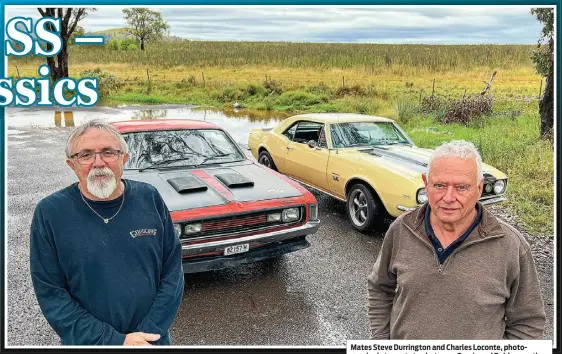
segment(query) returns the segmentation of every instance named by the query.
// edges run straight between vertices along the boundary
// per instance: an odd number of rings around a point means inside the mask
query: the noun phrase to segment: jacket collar
[[[490,236],[495,236],[504,235],[504,232],[498,220],[479,202],[482,212],[482,217],[479,224],[471,234],[470,238],[477,237],[483,239]],[[428,204],[425,203],[412,211],[404,215],[403,221],[414,230],[422,235],[427,236],[424,225],[425,213]]]

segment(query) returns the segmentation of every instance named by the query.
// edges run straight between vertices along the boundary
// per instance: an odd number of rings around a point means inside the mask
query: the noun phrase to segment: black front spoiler
[[[306,240],[306,236],[302,236],[297,238],[293,238],[283,241],[271,243],[267,245],[253,249],[241,254],[226,256],[222,255],[191,259],[183,259],[183,270],[185,274],[217,270],[238,266],[280,256],[286,253],[292,252],[309,247],[310,243]]]

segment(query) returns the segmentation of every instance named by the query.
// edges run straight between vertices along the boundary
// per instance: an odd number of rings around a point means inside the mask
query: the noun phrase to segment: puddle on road
[[[73,127],[93,119],[100,119],[110,122],[128,120],[187,119],[207,121],[213,123],[226,130],[238,144],[246,145],[250,131],[255,128],[264,128],[273,127],[292,114],[286,113],[252,110],[221,109],[215,108],[171,105],[163,105],[159,106],[143,106],[97,107],[90,109],[80,109],[65,111],[57,111],[53,108],[38,109],[34,108],[6,108],[6,126],[9,132],[14,129],[36,127],[40,128],[59,127]]]

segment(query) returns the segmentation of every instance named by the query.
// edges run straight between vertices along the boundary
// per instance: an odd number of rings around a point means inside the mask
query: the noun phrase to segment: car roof
[[[156,119],[152,120],[132,120],[113,122],[109,123],[112,125],[121,133],[145,131],[170,130],[204,129],[221,129],[220,127],[212,123],[198,120],[178,119]]]
[[[308,113],[294,116],[290,118],[305,119],[309,119],[313,120],[322,121],[326,123],[339,123],[362,122],[394,122],[394,120],[388,118],[370,115],[357,114],[349,113]]]

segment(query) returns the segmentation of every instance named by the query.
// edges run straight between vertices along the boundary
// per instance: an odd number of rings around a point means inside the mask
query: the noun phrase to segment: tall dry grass
[[[325,69],[329,68],[342,69],[354,68],[373,73],[383,70],[396,69],[403,67],[415,68],[422,72],[459,71],[467,71],[477,68],[487,67],[497,69],[509,69],[532,66],[530,58],[533,46],[529,45],[418,45],[319,43],[261,42],[224,42],[182,41],[180,42],[161,42],[148,45],[147,51],[121,51],[111,50],[105,46],[73,46],[69,48],[70,60],[71,65],[88,63],[94,64],[123,63],[166,68],[180,66],[198,67],[251,66],[268,66],[298,68],[310,68]],[[42,58],[29,56],[10,60],[24,64],[31,62],[42,63]]]

